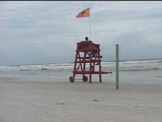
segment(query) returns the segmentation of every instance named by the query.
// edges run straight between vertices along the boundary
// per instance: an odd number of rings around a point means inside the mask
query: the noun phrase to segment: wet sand
[[[4,78],[0,78],[0,122],[162,122],[162,84],[139,84],[125,83],[121,83],[118,90],[115,87],[115,83],[111,82],[101,82],[103,83],[95,82],[90,83],[86,82],[80,82],[70,83],[69,81],[65,82],[38,82],[20,81],[12,79]]]

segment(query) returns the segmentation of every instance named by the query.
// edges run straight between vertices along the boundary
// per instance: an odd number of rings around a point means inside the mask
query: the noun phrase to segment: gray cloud
[[[84,40],[85,36],[89,36],[89,18],[76,18],[76,15],[83,10],[89,7],[91,8],[91,40],[95,43],[100,43],[101,47],[101,53],[103,56],[103,60],[115,60],[115,45],[119,43],[120,49],[120,59],[124,60],[131,59],[157,58],[161,58],[162,46],[162,27],[162,6],[161,1],[12,1],[1,1],[1,64],[4,65],[32,64],[43,63],[72,62],[74,61],[76,47],[76,43]]]

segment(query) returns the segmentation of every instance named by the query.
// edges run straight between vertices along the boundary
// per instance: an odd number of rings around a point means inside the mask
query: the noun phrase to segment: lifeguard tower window
[[[69,78],[70,82],[74,82],[75,78],[75,75],[78,74],[82,74],[83,76],[83,81],[87,81],[88,79],[88,77],[84,75],[87,74],[89,74],[89,83],[91,83],[92,79],[92,74],[99,74],[99,81],[102,82],[101,79],[101,74],[107,74],[111,73],[112,75],[112,72],[102,72],[101,69],[101,60],[102,56],[100,56],[100,46],[99,44],[95,44],[91,42],[93,41],[85,41],[87,42],[83,42],[77,43],[76,56],[75,55],[74,67],[73,76],[72,76]],[[92,55],[93,51],[97,52],[96,53],[96,56]],[[86,69],[86,65],[90,66],[88,67],[90,68]]]

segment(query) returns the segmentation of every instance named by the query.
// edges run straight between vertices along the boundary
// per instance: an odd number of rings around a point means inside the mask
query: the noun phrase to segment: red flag
[[[77,18],[90,17],[90,8],[88,8],[79,13],[78,14],[76,17]]]

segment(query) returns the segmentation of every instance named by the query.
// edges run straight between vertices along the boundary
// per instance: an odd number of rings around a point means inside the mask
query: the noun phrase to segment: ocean
[[[52,64],[47,64],[27,65],[7,66],[1,66],[0,69],[0,77],[5,78],[14,78],[17,80],[23,81],[44,82],[70,82],[69,79],[70,76],[73,76],[74,63],[54,63]],[[161,84],[162,82],[162,59],[157,59],[159,60],[138,60],[120,61],[119,64],[119,83],[146,83],[157,84],[155,83]],[[102,82],[116,82],[116,62],[114,61],[106,61],[101,63],[102,68],[101,70],[105,72],[112,72],[112,74],[102,74]],[[95,82],[99,82],[99,75],[93,73],[92,78],[92,83]],[[84,82],[80,79],[82,79],[82,75],[77,73],[75,78],[76,78],[75,82]],[[88,68],[88,65],[86,65],[86,68]],[[88,76],[89,78],[89,75],[85,75]]]

